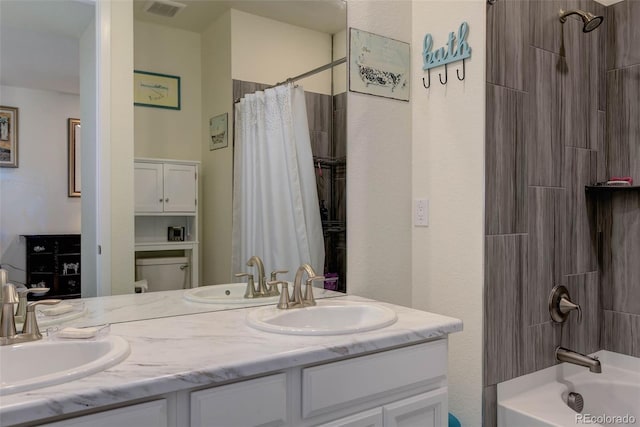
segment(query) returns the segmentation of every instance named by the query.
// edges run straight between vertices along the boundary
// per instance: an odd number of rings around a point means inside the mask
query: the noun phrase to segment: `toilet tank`
[[[190,288],[189,277],[189,261],[187,257],[169,257],[167,258],[144,258],[136,260],[136,280],[147,279],[149,291],[163,291]]]

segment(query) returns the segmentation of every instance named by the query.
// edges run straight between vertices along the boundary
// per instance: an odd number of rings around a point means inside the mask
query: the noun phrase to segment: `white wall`
[[[429,198],[429,228],[413,228],[412,264],[413,307],[462,319],[464,323],[464,332],[450,335],[449,358],[449,397],[450,411],[460,418],[463,425],[481,426],[483,261],[484,159],[485,61],[485,12],[486,4],[484,0],[428,1],[422,0],[413,2],[412,25],[412,85],[413,123],[412,166],[413,198]],[[453,30],[456,34],[462,21],[467,21],[470,26],[468,41],[472,49],[472,58],[466,62],[466,79],[461,83],[456,77],[457,63],[449,66],[449,82],[445,87],[439,83],[438,73],[443,71],[443,66],[431,72],[431,89],[424,90],[421,78],[427,75],[422,69],[422,46],[425,33],[431,33],[434,39],[434,50],[446,44],[448,35]]]
[[[339,94],[347,91],[347,64],[345,63],[333,68],[333,94]],[[346,57],[348,49],[347,44],[348,40],[347,35],[347,30],[345,29],[333,35],[333,61]]]
[[[227,12],[212,24],[202,33],[202,75],[208,77],[202,81],[202,98],[203,102],[201,122],[202,140],[201,148],[202,172],[200,178],[202,190],[201,205],[203,214],[201,223],[202,241],[201,245],[203,258],[201,279],[204,285],[232,282],[231,258],[232,208],[233,135],[233,108],[231,77],[231,12]],[[209,151],[209,118],[225,113],[228,113],[228,142],[228,147]]]
[[[201,35],[194,32],[171,28],[141,21],[134,21],[134,66],[136,70],[146,71],[177,76],[181,77],[181,110],[173,110],[138,106],[134,106],[135,130],[135,144],[134,153],[136,157],[151,157],[190,160],[200,160],[200,150],[202,134],[201,120],[202,114],[201,80]]]
[[[231,9],[232,73],[233,79],[268,84],[274,84],[331,62],[332,46],[331,35],[265,18]],[[327,71],[299,81],[306,91],[331,95],[331,73]]]
[[[481,426],[483,243],[485,64],[485,2],[481,0],[441,1],[421,0],[410,3],[401,1],[348,1],[348,26],[412,43],[412,80],[411,103],[405,103],[348,92],[348,241],[349,247],[348,270],[349,292],[460,318],[464,321],[464,332],[451,335],[449,358],[450,410],[460,418],[463,425]],[[449,83],[446,87],[439,84],[437,72],[432,73],[432,88],[428,91],[422,87],[422,46],[425,33],[433,33],[436,47],[445,44],[450,31],[456,31],[464,19],[471,25],[469,39],[474,56],[467,64],[467,75],[464,83],[457,80],[454,67],[450,67]],[[430,203],[429,228],[411,228],[413,198],[428,198]]]
[[[55,233],[81,233],[81,202],[79,198],[68,198],[67,119],[80,117],[80,99],[78,95],[57,92],[6,86],[0,86],[0,104],[18,108],[19,129],[18,136],[18,168],[0,168],[0,263],[9,263],[24,270],[25,266],[25,242],[18,237],[22,234]],[[26,282],[25,272],[8,267],[10,279],[22,283]]]
[[[411,184],[412,129],[411,124],[411,103],[351,92],[347,94],[347,156],[348,160],[347,177],[348,188],[347,207],[347,233],[348,255],[347,273],[349,293],[373,298],[407,306],[411,305]],[[347,3],[348,26],[411,43],[411,23],[412,6],[410,1],[351,1]]]
[[[111,87],[109,116],[110,124],[108,141],[111,161],[110,198],[111,237],[110,242],[110,262],[111,276],[111,294],[134,293],[134,208],[133,179],[134,136],[133,81],[133,9],[132,0],[120,0],[116,2],[109,2],[111,7],[111,31],[110,35],[111,45],[110,83]]]
[[[97,110],[96,41],[96,23],[94,19],[82,35],[80,39],[79,49],[80,67],[80,79],[81,139],[83,143],[81,153],[81,175],[82,179],[81,218],[82,225],[81,242],[81,294],[83,298],[98,296],[98,268],[97,261],[98,231],[98,197],[97,190],[98,186],[97,161]]]

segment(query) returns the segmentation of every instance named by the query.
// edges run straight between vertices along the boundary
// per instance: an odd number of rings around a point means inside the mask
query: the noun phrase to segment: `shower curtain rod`
[[[266,89],[274,88],[275,87],[308,77],[318,73],[332,68],[336,66],[347,62],[347,58],[345,57],[337,60],[314,69],[294,77],[291,77],[282,82],[276,83],[275,85],[269,86]],[[240,98],[234,100],[234,104],[240,101]]]
[[[267,88],[277,87],[278,86],[308,77],[318,73],[332,68],[336,66],[346,62],[346,57],[337,60],[304,73],[294,77],[289,78],[282,82],[277,83],[274,85]]]

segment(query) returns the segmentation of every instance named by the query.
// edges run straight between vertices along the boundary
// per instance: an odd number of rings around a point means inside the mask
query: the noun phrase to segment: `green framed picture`
[[[134,105],[177,110],[181,110],[180,77],[163,74],[144,71],[134,70]]]

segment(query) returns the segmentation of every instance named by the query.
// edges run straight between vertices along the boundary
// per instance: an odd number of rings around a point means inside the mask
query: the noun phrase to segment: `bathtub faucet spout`
[[[565,362],[589,368],[590,372],[595,373],[602,373],[601,364],[597,357],[591,357],[568,349],[558,345],[555,352],[556,360],[560,362]]]

